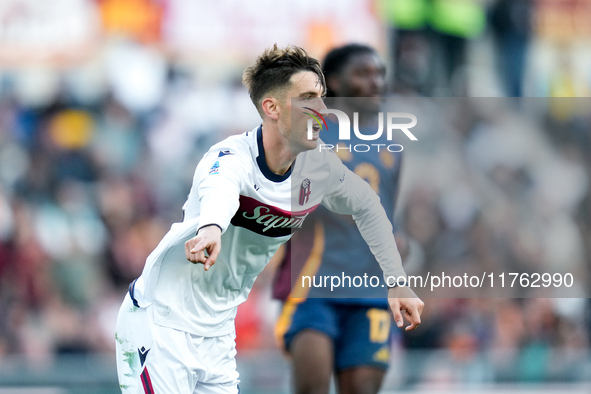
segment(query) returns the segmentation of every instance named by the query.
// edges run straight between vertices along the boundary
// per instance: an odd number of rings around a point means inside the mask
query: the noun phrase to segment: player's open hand
[[[403,324],[403,316],[410,324],[405,329],[405,331],[410,331],[415,329],[421,324],[421,320],[420,316],[424,307],[424,303],[418,297],[413,290],[405,286],[397,286],[389,290],[388,298],[389,304],[393,314],[395,323],[398,327],[402,328]]]
[[[206,272],[214,264],[221,250],[221,229],[216,226],[208,226],[200,229],[197,235],[189,240],[185,244],[185,252],[187,260],[193,263],[202,263]]]

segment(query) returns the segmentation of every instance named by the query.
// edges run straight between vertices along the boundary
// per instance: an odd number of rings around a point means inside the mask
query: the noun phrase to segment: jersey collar
[[[261,124],[256,132],[257,136],[258,155],[256,161],[263,175],[269,180],[277,183],[282,182],[289,178],[291,174],[294,162],[290,167],[287,172],[283,175],[279,175],[272,172],[268,166],[266,162],[265,153],[263,145],[262,126]]]

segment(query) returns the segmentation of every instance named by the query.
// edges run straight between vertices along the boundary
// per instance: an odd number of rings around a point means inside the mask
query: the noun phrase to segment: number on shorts
[[[370,331],[369,333],[370,341],[374,343],[382,343],[387,341],[390,332],[390,328],[391,320],[389,312],[381,309],[373,308],[367,311],[367,316],[369,320],[370,326]]]

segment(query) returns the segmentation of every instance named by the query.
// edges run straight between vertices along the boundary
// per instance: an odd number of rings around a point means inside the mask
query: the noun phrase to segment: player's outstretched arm
[[[360,232],[383,271],[386,284],[392,278],[405,278],[406,274],[402,266],[402,260],[396,246],[396,242],[392,233],[392,226],[381,204],[378,196],[365,181],[345,167],[335,154],[328,154],[334,173],[338,174],[338,182],[332,192],[326,195],[322,202],[329,210],[342,214],[352,214]],[[411,324],[406,327],[406,331],[414,330],[421,322],[420,316],[424,307],[423,303],[411,289],[405,286],[397,286],[388,291],[389,304],[398,327],[403,327],[403,317]]]
[[[216,224],[200,228],[197,235],[189,240],[185,244],[185,252],[187,260],[193,263],[202,263],[206,272],[214,264],[221,250],[221,237],[222,231]]]
[[[398,327],[402,328],[403,324],[403,318],[407,320],[410,324],[405,329],[405,331],[411,331],[418,327],[421,323],[421,314],[423,310],[424,304],[418,297],[413,290],[405,286],[397,286],[389,289],[388,298],[389,305],[392,311],[395,322]]]

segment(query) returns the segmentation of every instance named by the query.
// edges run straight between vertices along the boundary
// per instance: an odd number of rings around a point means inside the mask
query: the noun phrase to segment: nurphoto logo
[[[339,141],[351,141],[351,129],[352,129],[356,138],[363,141],[374,141],[382,137],[384,130],[384,117],[386,120],[386,137],[388,141],[393,141],[393,136],[402,132],[409,140],[414,141],[418,140],[414,134],[409,130],[417,125],[417,118],[413,113],[399,112],[379,112],[377,116],[378,121],[377,130],[372,134],[365,134],[360,131],[359,126],[359,112],[353,112],[353,128],[351,128],[351,121],[346,113],[340,110],[334,109],[323,109],[318,111],[308,107],[303,107],[311,112],[303,112],[310,117],[307,123],[307,136],[308,140],[313,140],[314,122],[320,126],[321,131],[325,129],[330,131],[324,115],[332,114],[336,116],[338,123],[338,131]],[[379,152],[382,147],[391,152],[399,152],[403,150],[403,146],[399,144],[365,144],[350,144],[347,146],[328,144],[319,144],[318,149],[321,150],[339,149],[358,152],[367,152],[374,149]]]

